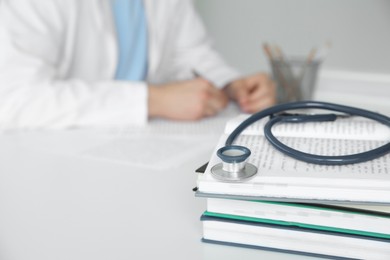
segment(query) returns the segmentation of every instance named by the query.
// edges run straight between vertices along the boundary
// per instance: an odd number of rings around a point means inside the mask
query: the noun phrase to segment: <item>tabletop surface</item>
[[[183,123],[155,120],[143,128],[105,129],[87,129],[55,131],[4,132],[0,136],[0,260],[89,259],[244,259],[311,259],[315,258],[256,250],[201,243],[202,231],[200,217],[206,207],[205,199],[195,197],[192,190],[196,185],[195,169],[207,162],[227,119],[239,113],[233,106],[219,116],[194,123]]]

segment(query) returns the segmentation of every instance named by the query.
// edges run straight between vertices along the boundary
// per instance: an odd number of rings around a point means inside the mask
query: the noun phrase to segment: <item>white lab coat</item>
[[[193,7],[192,2],[188,0],[145,0],[149,42],[147,82],[122,82],[114,80],[118,54],[115,31],[109,0],[1,0],[0,5],[0,27],[2,31],[0,50],[0,129],[27,128],[55,128],[93,126],[124,126],[132,124],[145,124],[148,118],[147,103],[147,83],[155,84],[192,78],[195,72],[205,77],[220,87],[238,77],[238,73],[227,65],[212,48],[203,26]]]

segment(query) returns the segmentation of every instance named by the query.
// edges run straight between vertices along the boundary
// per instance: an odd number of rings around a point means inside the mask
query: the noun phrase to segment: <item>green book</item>
[[[354,234],[307,228],[296,226],[291,223],[264,223],[254,218],[246,218],[232,217],[228,215],[211,216],[207,211],[201,218],[203,229],[203,242],[222,245],[235,246],[254,249],[267,250],[292,254],[306,255],[330,259],[389,259],[390,253],[390,238],[385,238]]]
[[[296,203],[261,201],[235,200],[212,198],[207,198],[207,210],[203,215],[228,219],[273,224],[285,226],[292,226],[316,230],[321,230],[380,238],[390,239],[390,206],[353,205],[319,204]]]

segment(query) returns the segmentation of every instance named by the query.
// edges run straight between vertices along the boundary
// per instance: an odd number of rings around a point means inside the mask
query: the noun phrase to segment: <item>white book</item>
[[[388,239],[370,237],[355,235],[314,230],[290,226],[276,225],[236,220],[232,220],[207,216],[202,216],[203,230],[203,242],[245,247],[282,252],[309,255],[335,259],[343,258],[379,260],[387,260],[390,256],[390,240]]]
[[[296,203],[261,201],[233,200],[227,199],[207,198],[207,211],[205,215],[225,218],[245,220],[251,220],[264,223],[269,223],[283,225],[290,225],[312,229],[321,230],[378,237],[390,239],[390,206],[358,205],[351,206],[344,204],[338,205],[334,204],[330,205],[320,204]]]
[[[266,118],[245,129],[233,144],[249,147],[252,153],[248,161],[258,168],[257,174],[249,180],[239,183],[231,183],[218,181],[211,175],[210,171],[213,166],[221,162],[216,153],[219,148],[223,147],[230,132],[247,117],[240,116],[228,122],[224,131],[212,155],[205,173],[198,175],[198,194],[215,195],[225,197],[239,197],[291,201],[311,200],[345,202],[370,202],[390,204],[390,154],[381,157],[371,161],[355,164],[334,166],[311,164],[296,160],[276,150],[266,139],[263,134],[263,128]],[[282,142],[300,151],[322,155],[341,155],[359,153],[386,144],[390,139],[390,131],[388,127],[379,123],[370,120],[351,118],[342,118],[332,122],[315,122],[295,124],[279,124],[274,126],[273,133]]]

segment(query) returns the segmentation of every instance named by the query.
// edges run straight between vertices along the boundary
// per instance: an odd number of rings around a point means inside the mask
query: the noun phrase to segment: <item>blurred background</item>
[[[262,49],[262,43],[278,44],[283,50],[285,54],[307,56],[312,48],[319,48],[327,42],[331,42],[332,47],[322,67],[323,69],[359,72],[381,73],[390,74],[390,0],[239,0],[195,0],[195,4],[214,42],[216,48],[230,64],[234,66],[244,73],[250,73],[258,71],[270,71],[268,61]]]

